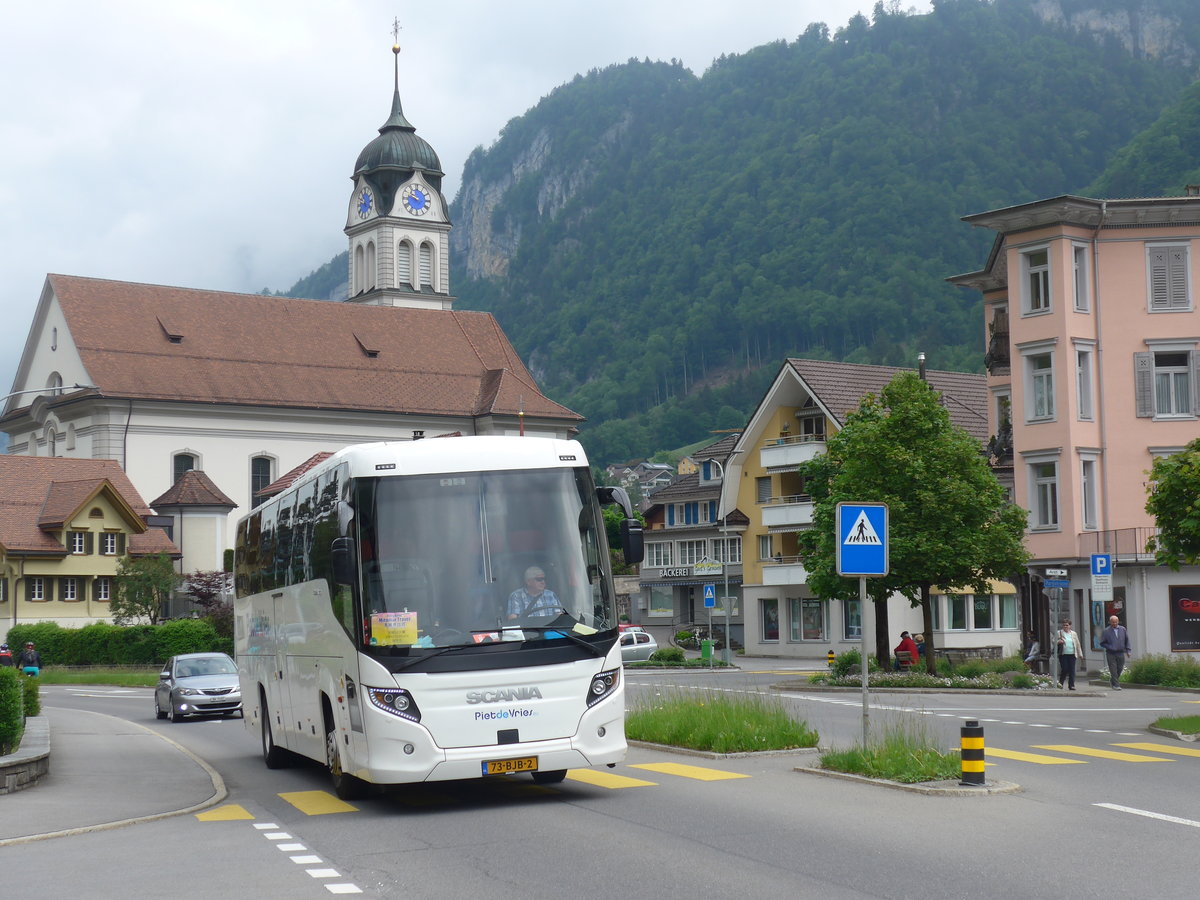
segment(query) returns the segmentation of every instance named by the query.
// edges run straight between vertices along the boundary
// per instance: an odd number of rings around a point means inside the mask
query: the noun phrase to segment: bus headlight
[[[601,672],[594,676],[589,686],[586,704],[589,708],[604,699],[619,686],[620,668]]]
[[[398,688],[380,688],[368,687],[366,689],[370,702],[377,708],[396,716],[415,722],[419,722],[421,717],[420,711],[412,697],[406,690]]]

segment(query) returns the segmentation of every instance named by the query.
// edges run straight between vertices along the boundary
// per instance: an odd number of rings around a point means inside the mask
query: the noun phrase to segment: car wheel
[[[157,695],[156,695],[154,700],[155,714],[157,719],[161,720],[167,718],[167,713],[162,710],[159,705]]]
[[[335,795],[342,800],[358,799],[365,795],[368,786],[367,783],[343,770],[341,760],[341,754],[337,739],[336,728],[330,727],[326,735],[327,762]]]
[[[176,710],[174,702],[170,700],[167,717],[172,723],[178,723],[182,721],[184,717],[180,712]]]
[[[275,745],[272,735],[268,708],[265,699],[262,704],[262,730],[262,748],[265,765],[270,769],[277,769],[285,767],[287,763],[286,755],[287,751]]]
[[[534,782],[538,784],[552,784],[562,782],[567,774],[566,770],[551,770],[549,771],[539,771],[531,773]]]

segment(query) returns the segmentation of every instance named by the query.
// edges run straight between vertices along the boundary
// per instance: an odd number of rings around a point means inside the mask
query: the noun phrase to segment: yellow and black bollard
[[[984,730],[977,720],[968,720],[961,728],[961,766],[962,778],[960,786],[983,786],[985,782],[985,763]]]
[[[827,654],[827,661],[828,665],[832,668],[834,666],[836,657],[834,651],[830,650]]]

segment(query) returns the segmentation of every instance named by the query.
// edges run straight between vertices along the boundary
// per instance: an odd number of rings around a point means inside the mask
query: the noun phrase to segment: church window
[[[355,248],[354,264],[353,287],[353,294],[361,293],[364,289],[364,251],[361,244]]]
[[[397,250],[397,286],[411,286],[413,282],[412,273],[412,244],[405,239],[399,243]]]
[[[258,502],[257,496],[258,492],[270,485],[273,480],[272,475],[272,461],[270,457],[260,456],[251,459],[251,481],[250,488],[252,505]]]
[[[186,453],[178,453],[173,458],[173,483],[177,482],[185,472],[195,469],[197,465],[197,460],[196,456]]]
[[[432,274],[433,266],[433,248],[430,243],[425,242],[420,245],[419,266],[419,287],[433,286]]]
[[[365,272],[366,284],[369,289],[374,289],[377,285],[376,262],[376,249],[373,241],[369,241],[367,245],[366,254],[366,268]]]
[[[57,372],[53,372],[49,377],[47,381],[46,388],[48,392],[52,396],[60,396],[63,392],[63,381],[61,375]]]

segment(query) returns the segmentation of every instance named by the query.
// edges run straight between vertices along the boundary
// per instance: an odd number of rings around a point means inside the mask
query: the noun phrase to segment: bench
[[[894,651],[894,657],[899,671],[904,672],[910,671],[915,662],[910,651]]]

